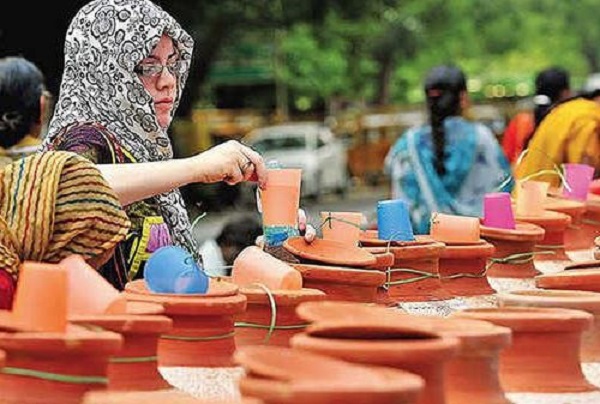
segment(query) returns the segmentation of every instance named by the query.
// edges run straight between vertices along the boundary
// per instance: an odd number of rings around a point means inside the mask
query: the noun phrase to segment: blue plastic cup
[[[377,204],[377,215],[378,237],[380,240],[397,241],[411,241],[415,240],[414,234],[408,210],[408,206],[406,202],[400,199],[379,201]]]
[[[204,294],[208,291],[209,280],[207,275],[196,262],[191,254],[183,248],[176,246],[165,246],[158,249],[151,255],[146,264],[144,270],[144,278],[148,288],[154,293],[177,294]]]

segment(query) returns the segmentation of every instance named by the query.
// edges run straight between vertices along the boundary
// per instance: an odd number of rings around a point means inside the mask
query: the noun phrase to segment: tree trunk
[[[383,106],[389,104],[390,100],[390,93],[391,81],[393,72],[395,65],[394,60],[390,57],[379,60],[379,70],[377,80],[377,90],[374,102],[377,105]]]

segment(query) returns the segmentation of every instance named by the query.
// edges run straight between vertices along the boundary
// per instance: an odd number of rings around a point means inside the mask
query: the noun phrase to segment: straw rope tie
[[[546,249],[549,250],[558,250],[566,248],[564,244],[554,245],[543,245],[539,244],[541,245],[535,245],[536,248]]]
[[[409,268],[388,268],[386,271],[386,281],[383,287],[387,290],[391,286],[406,284],[412,283],[431,278],[439,278],[438,274],[433,274],[429,272],[417,270]],[[391,273],[406,273],[420,275],[412,278],[393,281],[391,281]]]
[[[146,363],[155,362],[158,360],[158,356],[146,356],[144,357],[113,357],[109,359],[110,364],[111,363],[121,364],[138,363]]]
[[[35,378],[43,380],[50,381],[73,384],[95,384],[108,385],[108,378],[103,376],[93,376],[71,375],[40,371],[31,369],[12,367],[5,367],[0,369],[0,372],[9,375],[22,376]]]

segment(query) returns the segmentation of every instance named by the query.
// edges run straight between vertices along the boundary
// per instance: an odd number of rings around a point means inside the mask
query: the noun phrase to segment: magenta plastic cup
[[[515,221],[512,207],[511,194],[504,192],[497,193],[489,193],[484,196],[484,210],[483,225],[489,227],[508,229],[515,229]]]
[[[563,185],[563,196],[570,199],[574,199],[582,201],[587,201],[590,186],[595,171],[594,167],[586,164],[568,163],[564,163],[563,166],[565,179],[568,186]]]

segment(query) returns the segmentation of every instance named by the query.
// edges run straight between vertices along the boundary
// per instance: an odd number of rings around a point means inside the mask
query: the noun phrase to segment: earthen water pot
[[[592,238],[584,237],[582,230],[582,221],[587,209],[587,204],[584,202],[566,198],[553,196],[547,198],[544,204],[545,209],[562,213],[569,215],[571,218],[571,224],[566,228],[564,237],[565,243],[565,249],[568,251],[586,249],[591,247],[593,240]]]
[[[450,315],[451,318],[455,317],[486,320],[501,326],[508,327],[512,330],[512,344],[500,353],[500,378],[502,386],[506,392],[563,393],[592,391],[597,388],[590,384],[583,375],[580,363],[580,348],[582,332],[590,328],[593,319],[592,314],[579,310],[551,308],[513,307],[501,308],[473,308],[455,312]]]
[[[28,332],[0,333],[0,349],[6,353],[5,367],[0,370],[0,401],[4,404],[80,404],[83,396],[87,391],[106,389],[108,382],[107,370],[109,358],[121,349],[122,337],[118,334],[107,331],[92,331],[76,326],[68,326],[66,333],[44,332]]]
[[[495,293],[495,290],[490,286],[487,276],[487,264],[488,260],[494,253],[495,249],[494,245],[484,240],[480,240],[480,242],[475,244],[446,244],[446,248],[442,252],[440,256],[439,267],[439,272],[443,287],[455,296],[464,296],[487,295]]]
[[[233,366],[232,355],[235,350],[234,329],[234,316],[246,310],[246,297],[239,293],[239,288],[232,283],[216,279],[211,279],[208,292],[202,295],[190,294],[183,295],[157,294],[149,291],[143,279],[126,283],[125,290],[127,299],[131,301],[141,301],[163,304],[166,315],[173,320],[172,330],[166,334],[161,335],[158,345],[158,363],[160,367],[166,366],[189,367],[224,367]]]
[[[142,403],[153,404],[157,403],[172,404],[262,404],[261,400],[250,398],[243,398],[240,400],[228,400],[206,399],[198,398],[182,392],[173,390],[174,391],[132,392],[98,391],[89,392],[85,394],[82,404],[138,404]]]
[[[161,314],[165,311],[162,305],[153,303],[135,302],[127,302],[127,314],[101,315],[88,315],[70,316],[69,321],[74,324],[91,329],[100,329],[119,333],[123,338],[123,345],[120,351],[110,359],[108,370],[108,388],[111,390],[148,391],[172,388],[159,372],[157,364],[158,358],[157,352],[159,337],[172,329],[172,320],[168,317]]]
[[[248,345],[266,345],[289,346],[289,338],[305,329],[306,323],[297,316],[296,307],[303,302],[318,301],[326,299],[326,294],[322,290],[305,288],[298,290],[278,290],[268,291],[257,286],[255,287],[244,287],[239,290],[247,299],[247,310],[235,316],[235,322],[236,332],[235,339],[237,348]]]
[[[553,290],[518,290],[513,292],[498,294],[498,301],[500,306],[513,307],[552,307],[582,310],[588,312],[594,316],[592,327],[588,330],[584,332],[581,349],[581,358],[582,362],[600,362],[600,293],[583,291]]]
[[[583,269],[569,269],[553,274],[544,274],[535,277],[535,287],[542,289],[578,290],[585,291],[600,292],[600,267],[595,268]]]
[[[304,287],[324,291],[328,300],[336,300],[360,302],[373,303],[378,300],[378,291],[384,284],[386,280],[385,273],[377,270],[362,268],[353,268],[338,266],[334,266],[311,264],[301,264],[291,263],[290,265],[302,274]]]
[[[493,244],[495,248],[494,254],[489,260],[487,272],[488,277],[511,278],[531,278],[541,273],[534,267],[534,252],[535,244],[543,240],[545,232],[543,228],[534,224],[522,222],[523,223],[516,223],[516,229],[505,229],[481,226],[481,234],[482,238]]]
[[[295,256],[302,259],[313,263],[357,267],[363,267],[375,265],[378,260],[371,253],[357,246],[355,247],[333,240],[316,239],[309,243],[306,242],[303,237],[291,237],[284,241],[283,246],[286,250]]]
[[[568,261],[570,260],[565,251],[565,231],[571,223],[571,217],[564,213],[546,210],[539,216],[517,216],[516,220],[520,222],[528,222],[540,226],[545,230],[544,239],[537,243],[534,251],[543,253],[534,255],[534,261],[563,260]]]
[[[320,403],[414,403],[424,387],[424,380],[417,375],[401,370],[355,364],[322,355],[309,352],[281,347],[249,346],[238,350],[235,355],[236,361],[245,369],[246,375],[240,381],[240,389],[243,396],[256,397],[267,403],[287,403],[291,404]]]
[[[439,271],[439,263],[440,257],[446,247],[444,243],[436,242],[428,236],[416,236],[416,240],[411,242],[395,242],[387,246],[375,245],[363,247],[373,254],[388,252],[394,253],[394,264],[385,271],[386,277],[385,285],[380,291],[378,303],[393,305],[400,302],[417,302],[450,299],[454,296],[442,287]]]

